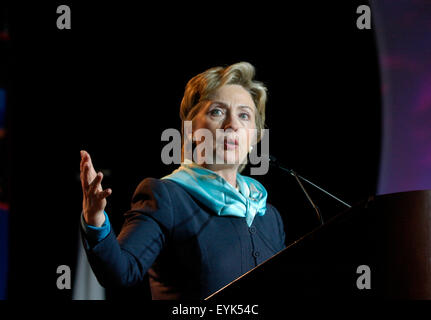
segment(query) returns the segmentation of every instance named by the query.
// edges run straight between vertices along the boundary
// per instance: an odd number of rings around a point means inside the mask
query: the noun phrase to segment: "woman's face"
[[[206,148],[211,148],[213,163],[218,164],[224,164],[237,167],[245,161],[251,145],[255,144],[256,132],[256,108],[253,100],[249,92],[240,85],[224,85],[218,89],[210,96],[208,100],[203,102],[202,108],[193,120],[193,133],[195,136],[196,130],[204,128],[210,131],[212,135],[212,146],[207,144]],[[203,150],[205,148],[199,143],[206,143],[197,138],[197,149]],[[197,152],[198,163],[207,163],[207,161],[203,161],[199,152]]]

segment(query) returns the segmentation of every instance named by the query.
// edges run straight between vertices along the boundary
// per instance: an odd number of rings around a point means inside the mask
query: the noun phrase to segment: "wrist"
[[[94,215],[89,215],[84,213],[84,219],[85,223],[91,226],[98,227],[102,227],[105,221],[105,215],[103,211],[101,211]]]
[[[111,231],[111,228],[109,218],[105,211],[103,211],[104,217],[105,215],[105,220],[102,226],[98,227],[91,225],[87,224],[84,217],[84,211],[81,215],[81,225],[84,237],[89,241],[90,246],[93,246],[107,237]]]

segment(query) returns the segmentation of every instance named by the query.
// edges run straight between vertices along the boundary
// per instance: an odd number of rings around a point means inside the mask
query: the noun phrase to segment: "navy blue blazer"
[[[105,287],[129,287],[143,280],[144,276],[148,272],[153,299],[203,299],[280,251],[285,247],[285,234],[282,220],[277,210],[268,203],[265,215],[255,217],[252,225],[248,227],[244,218],[228,216],[217,216],[174,181],[146,178],[138,186],[132,198],[131,209],[125,213],[125,222],[117,239],[112,229],[107,237],[97,243],[93,243],[81,232],[84,246],[90,264],[99,282]]]

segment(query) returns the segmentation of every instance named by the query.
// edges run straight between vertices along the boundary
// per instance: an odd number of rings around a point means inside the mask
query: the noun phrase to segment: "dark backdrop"
[[[10,110],[12,178],[10,298],[71,299],[71,291],[56,289],[56,266],[65,264],[75,268],[81,198],[79,177],[79,150],[84,149],[90,153],[97,170],[105,170],[104,186],[114,189],[107,208],[115,231],[119,231],[136,185],[145,177],[161,177],[176,168],[161,164],[160,152],[164,144],[159,138],[165,128],[180,128],[179,107],[185,85],[191,77],[211,67],[247,61],[255,65],[258,79],[268,85],[267,126],[270,130],[270,151],[288,167],[352,204],[376,192],[380,145],[380,99],[379,78],[374,31],[356,29],[356,7],[365,1],[336,1],[332,2],[298,1],[278,6],[264,2],[240,2],[235,5],[221,2],[182,4],[140,5],[122,2],[116,5],[104,3],[93,4],[68,1],[60,3],[9,6],[11,45],[10,81],[11,91]],[[272,169],[267,175],[257,177],[268,189],[270,202],[280,210],[285,224],[288,243],[319,225],[315,213],[293,178]],[[306,186],[326,220],[343,210],[342,206]],[[72,11],[72,30],[56,30],[56,6],[69,3]],[[118,298],[118,293],[109,292],[109,297]]]

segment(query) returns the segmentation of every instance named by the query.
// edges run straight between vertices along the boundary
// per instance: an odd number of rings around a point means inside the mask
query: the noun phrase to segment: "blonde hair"
[[[265,129],[265,111],[267,95],[267,87],[261,82],[254,80],[255,73],[255,69],[253,65],[247,62],[241,62],[225,67],[213,67],[193,77],[186,85],[184,96],[181,103],[180,110],[180,117],[182,121],[182,131],[184,127],[184,121],[191,120],[198,114],[202,105],[200,102],[205,100],[220,87],[224,85],[233,84],[240,85],[249,92],[256,107],[255,117],[257,133],[257,143],[261,138],[261,129]],[[240,172],[244,169],[245,165],[242,165],[239,170]]]

